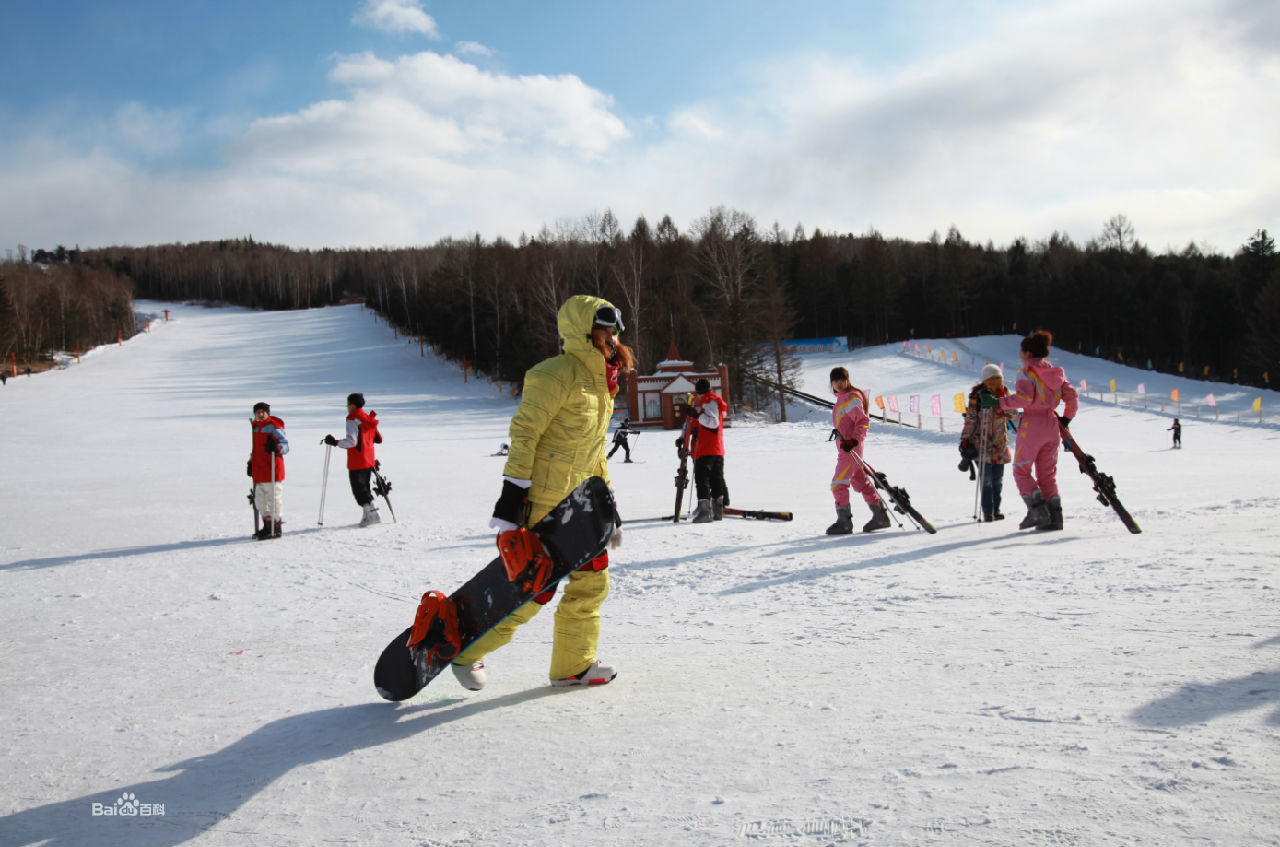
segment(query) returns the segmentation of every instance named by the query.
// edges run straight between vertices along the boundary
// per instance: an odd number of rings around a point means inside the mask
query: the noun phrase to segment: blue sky
[[[953,225],[969,240],[1001,244],[1063,232],[1082,243],[1097,235],[1108,217],[1123,212],[1153,250],[1199,245],[1231,253],[1258,228],[1280,229],[1280,14],[1272,3],[1243,0],[1053,0],[866,3],[688,2],[430,2],[426,0],[103,2],[8,1],[0,45],[0,246],[143,244],[243,236],[302,247],[425,244],[444,238],[563,231],[608,207],[623,223],[670,214],[682,229],[719,204],[751,214],[764,230],[776,223],[922,240]]]

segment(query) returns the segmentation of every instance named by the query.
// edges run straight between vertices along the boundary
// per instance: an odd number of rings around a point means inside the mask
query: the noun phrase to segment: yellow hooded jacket
[[[567,300],[558,312],[558,330],[565,351],[538,364],[526,372],[522,399],[510,425],[510,451],[503,475],[531,481],[528,494],[531,507],[529,525],[536,522],[590,476],[601,476],[609,483],[605,450],[608,429],[614,405],[605,373],[605,360],[589,339],[597,309],[612,305],[605,299],[577,294]]]

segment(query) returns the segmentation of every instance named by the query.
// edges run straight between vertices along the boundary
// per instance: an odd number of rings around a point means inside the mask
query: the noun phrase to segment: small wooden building
[[[723,364],[711,371],[696,371],[692,362],[680,358],[676,344],[672,340],[667,358],[658,364],[656,372],[650,375],[639,375],[634,369],[628,373],[626,381],[625,409],[621,401],[616,404],[615,416],[622,415],[628,418],[633,427],[675,429],[683,425],[683,405],[698,379],[706,378],[710,383],[712,390],[730,404],[728,370]]]

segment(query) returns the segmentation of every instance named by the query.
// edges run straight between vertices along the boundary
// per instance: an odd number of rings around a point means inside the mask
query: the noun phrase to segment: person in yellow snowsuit
[[[564,352],[537,364],[526,373],[522,398],[510,425],[508,459],[505,465],[502,495],[495,506],[490,526],[502,531],[532,526],[584,481],[594,475],[609,481],[605,448],[619,372],[631,369],[631,352],[616,339],[624,328],[620,311],[605,299],[575,294],[558,311],[558,329]],[[600,610],[609,592],[608,552],[569,576],[556,611],[550,677],[553,685],[601,685],[615,678],[617,670],[596,660],[601,621]],[[457,656],[452,665],[455,676],[463,686],[476,691],[487,682],[483,658],[509,642],[518,628],[535,616],[554,595],[555,587],[527,602]]]

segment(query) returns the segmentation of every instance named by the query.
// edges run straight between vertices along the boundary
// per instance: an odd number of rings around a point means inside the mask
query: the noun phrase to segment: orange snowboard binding
[[[459,632],[457,610],[452,600],[446,595],[438,591],[428,591],[422,597],[408,642],[410,648],[429,640],[433,645],[428,652],[433,662],[449,661],[461,651],[461,638]]]
[[[518,584],[522,590],[531,594],[536,594],[545,588],[553,568],[553,561],[537,535],[524,527],[499,533],[497,540],[498,550],[509,580]]]

